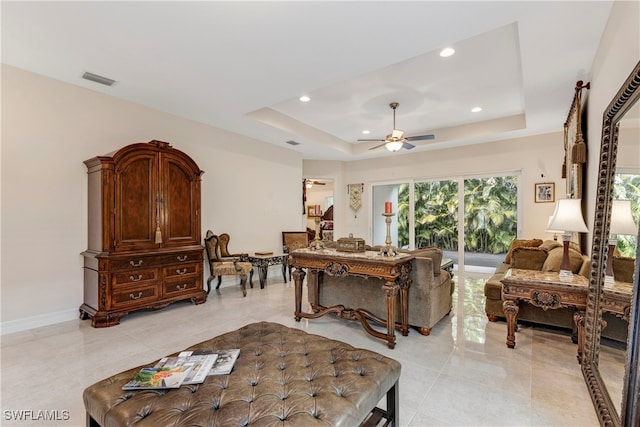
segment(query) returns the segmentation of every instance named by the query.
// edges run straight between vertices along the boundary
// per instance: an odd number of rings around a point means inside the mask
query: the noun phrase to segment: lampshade
[[[385,144],[386,149],[392,152],[394,152],[399,150],[402,148],[403,144],[401,141],[390,141]]]
[[[548,228],[554,230],[561,230],[565,232],[589,232],[583,218],[581,208],[581,199],[559,199],[553,217],[548,225]]]
[[[559,230],[553,229],[552,230],[550,226],[554,215],[550,215],[552,216],[549,216],[547,226],[545,232],[550,233],[556,234],[557,233],[561,233],[565,230]]]
[[[630,200],[613,200],[611,215],[611,219],[610,234],[621,235],[635,235],[637,232],[637,228],[633,219]]]

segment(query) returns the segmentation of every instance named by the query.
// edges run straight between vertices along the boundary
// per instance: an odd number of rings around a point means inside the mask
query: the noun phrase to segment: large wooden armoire
[[[137,143],[126,146],[111,155],[95,157],[85,161],[88,171],[88,248],[84,253],[84,303],[80,308],[80,316],[84,319],[91,317],[93,327],[105,327],[119,324],[121,317],[132,311],[153,308],[160,308],[176,301],[190,299],[196,304],[206,302],[206,293],[203,289],[203,247],[201,243],[201,220],[200,215],[201,193],[200,183],[203,172],[188,155],[172,147],[169,143],[154,140],[148,143]]]

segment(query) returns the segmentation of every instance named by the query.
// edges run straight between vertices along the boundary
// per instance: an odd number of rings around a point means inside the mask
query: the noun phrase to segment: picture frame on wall
[[[307,205],[307,218],[314,218],[321,215],[316,213],[316,206],[314,205]]]
[[[543,183],[536,183],[534,190],[535,199],[535,203],[551,203],[555,202],[555,183],[551,182],[545,182]]]

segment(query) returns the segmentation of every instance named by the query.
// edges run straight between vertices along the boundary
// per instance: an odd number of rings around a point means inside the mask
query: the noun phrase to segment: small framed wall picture
[[[550,203],[555,202],[555,183],[551,182],[546,182],[544,183],[536,183],[534,189],[535,199],[535,203]]]

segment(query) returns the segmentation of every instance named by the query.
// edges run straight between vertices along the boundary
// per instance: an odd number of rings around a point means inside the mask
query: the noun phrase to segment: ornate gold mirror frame
[[[589,290],[585,320],[585,352],[582,362],[582,371],[602,426],[640,426],[638,397],[640,392],[639,355],[640,311],[638,290],[640,261],[635,263],[633,293],[630,310],[625,372],[622,396],[621,413],[617,411],[598,368],[602,325],[602,309],[604,302],[604,282],[614,181],[616,166],[619,130],[619,121],[640,98],[640,61],[607,108],[604,114],[596,197]],[[636,260],[639,260],[640,244],[636,250]]]

